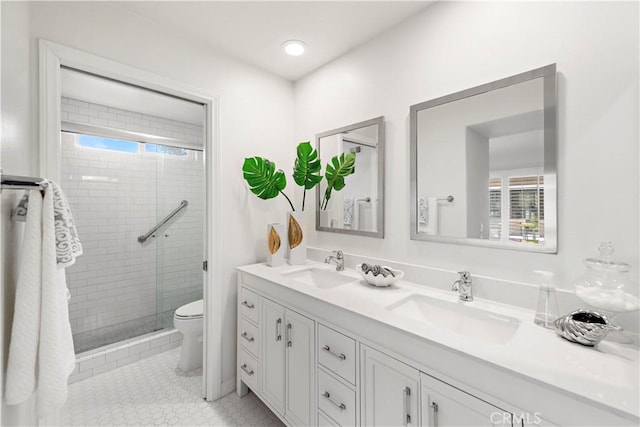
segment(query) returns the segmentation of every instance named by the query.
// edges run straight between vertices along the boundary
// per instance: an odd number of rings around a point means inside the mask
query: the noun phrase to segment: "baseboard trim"
[[[236,390],[236,379],[235,375],[234,377],[228,380],[223,382],[221,385],[221,397],[225,396],[230,393]]]

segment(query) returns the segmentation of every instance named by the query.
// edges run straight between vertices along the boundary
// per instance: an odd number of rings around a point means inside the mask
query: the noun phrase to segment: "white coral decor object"
[[[392,274],[386,274],[386,277],[380,273],[376,275],[373,271],[370,270],[365,273],[362,268],[362,265],[358,264],[355,268],[360,274],[370,285],[378,287],[387,287],[400,280],[404,276],[404,272],[397,270],[391,268],[386,266],[381,266],[381,268],[385,269]]]

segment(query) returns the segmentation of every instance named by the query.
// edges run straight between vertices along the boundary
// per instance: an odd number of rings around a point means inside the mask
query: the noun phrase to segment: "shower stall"
[[[62,97],[61,169],[60,182],[71,206],[85,253],[67,271],[67,282],[71,297],[69,308],[76,353],[82,353],[173,326],[172,319],[175,308],[203,297],[203,258],[205,227],[204,161],[202,148],[203,128],[201,124],[190,123],[71,98]]]

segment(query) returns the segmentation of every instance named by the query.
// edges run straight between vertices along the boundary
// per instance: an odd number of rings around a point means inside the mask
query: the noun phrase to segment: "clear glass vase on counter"
[[[586,272],[574,281],[575,293],[585,303],[594,308],[601,314],[607,315],[610,321],[616,313],[628,312],[638,310],[639,306],[638,297],[628,292],[625,286],[629,287],[629,264],[612,260],[614,249],[611,242],[602,242],[598,249],[600,255],[596,258],[588,258],[584,261],[587,268]]]

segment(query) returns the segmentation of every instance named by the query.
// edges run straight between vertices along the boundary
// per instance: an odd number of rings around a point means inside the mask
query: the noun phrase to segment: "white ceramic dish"
[[[360,274],[370,285],[378,287],[387,287],[391,285],[399,280],[404,276],[404,272],[385,266],[381,266],[384,268],[392,272],[394,275],[388,275],[385,277],[381,274],[375,275],[370,271],[365,274],[362,269],[359,263],[355,268]]]

